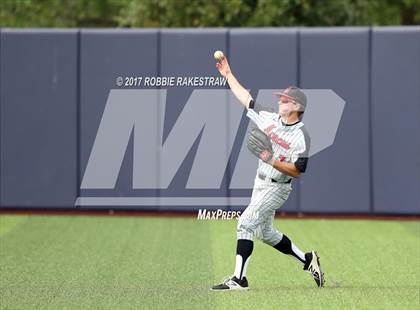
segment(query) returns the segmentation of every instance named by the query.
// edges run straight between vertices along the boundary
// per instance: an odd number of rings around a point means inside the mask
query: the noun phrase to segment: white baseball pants
[[[254,182],[254,186],[250,203],[240,217],[238,221],[237,230],[237,239],[242,239],[253,240],[254,238],[259,239],[265,243],[273,246],[280,242],[283,236],[284,235],[273,227],[273,222],[276,209],[280,208],[285,202],[287,200],[292,189],[291,183],[279,183],[271,182],[271,180],[262,180],[257,175]]]

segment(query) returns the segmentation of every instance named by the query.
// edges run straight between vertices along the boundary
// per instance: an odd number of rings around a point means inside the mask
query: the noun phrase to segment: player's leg
[[[236,253],[235,268],[233,276],[227,278],[220,284],[213,286],[210,290],[218,291],[241,290],[248,290],[248,282],[246,277],[247,269],[253,250],[253,240],[254,234],[252,230],[251,226],[246,219],[251,212],[251,204],[241,216],[238,222],[237,237],[237,244]]]
[[[291,191],[291,186],[289,185],[284,186],[278,187],[267,204],[271,211],[271,216],[263,223],[262,228],[262,234],[263,232],[262,241],[265,243],[272,246],[276,249],[282,253],[290,256],[294,258],[303,265],[306,261],[304,252],[303,252],[284,234],[275,229],[273,226],[274,217],[276,209],[280,208],[287,200]]]
[[[270,245],[280,252],[293,258],[303,265],[306,263],[305,253],[298,248],[286,235],[280,232],[273,227],[272,223],[273,219],[270,219],[268,223],[264,226],[263,231],[263,237],[262,241],[267,244]]]
[[[254,237],[259,237],[261,234],[259,228],[264,221],[265,223],[267,214],[264,213],[264,208],[262,204],[265,200],[263,199],[269,195],[270,190],[266,185],[261,186],[260,182],[256,181],[256,182],[250,204],[241,215],[238,222],[237,229],[237,242],[236,261],[234,273],[232,277],[227,279],[220,284],[212,287],[212,290],[216,290],[220,291],[227,290],[248,289],[248,282],[246,277],[247,269],[253,250],[253,241]]]
[[[235,267],[233,276],[226,279],[220,284],[212,287],[212,290],[220,291],[239,290],[248,290],[248,281],[246,276],[248,264],[249,264],[254,245],[253,243],[253,239],[256,235],[256,229],[262,219],[258,218],[257,205],[253,204],[251,198],[251,203],[241,215],[238,222],[237,229],[237,244],[235,262]]]
[[[274,216],[275,214],[275,208],[273,214],[263,225],[262,232],[262,241],[267,244],[273,246],[277,250],[284,254],[288,255],[294,258],[303,265],[303,269],[311,274],[318,286],[321,287],[324,285],[324,274],[321,269],[319,261],[319,257],[316,252],[313,251],[305,253],[298,248],[286,235],[280,232],[273,227]],[[279,190],[276,195],[272,197],[272,201],[278,208],[282,206],[288,198],[288,193],[290,192],[286,187],[286,191],[283,190]]]
[[[236,262],[234,274],[233,276],[226,279],[220,284],[212,287],[212,290],[224,291],[231,290],[248,290],[248,281],[246,277],[246,273],[248,264],[253,250],[253,241],[245,239],[238,239],[237,241]]]
[[[324,285],[324,274],[321,269],[319,261],[319,257],[315,251],[304,253],[284,234],[275,229],[272,225],[272,220],[264,226],[263,232],[263,236],[262,241],[267,244],[273,246],[274,248],[282,253],[292,257],[302,264],[304,270],[310,273],[318,286],[321,287]]]
[[[234,274],[239,280],[246,276],[247,269],[253,248],[253,238],[262,239],[263,237],[263,233],[262,231],[265,223],[273,217],[276,207],[272,198],[275,194],[276,188],[265,182],[258,182],[257,180],[256,185],[259,190],[253,197],[250,204],[241,216],[238,222],[237,231],[237,249],[235,273]]]
[[[253,238],[257,236],[257,231],[256,231],[260,221],[262,221],[258,214],[258,206],[250,204],[247,208],[241,215],[238,222],[237,229],[237,242],[236,261],[234,273],[234,276],[239,279],[242,279],[246,277],[247,269],[253,250]]]

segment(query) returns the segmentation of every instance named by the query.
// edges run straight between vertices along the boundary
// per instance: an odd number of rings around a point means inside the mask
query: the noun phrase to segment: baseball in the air
[[[222,51],[218,50],[214,52],[214,56],[215,60],[219,61],[218,62],[222,60],[225,57]]]

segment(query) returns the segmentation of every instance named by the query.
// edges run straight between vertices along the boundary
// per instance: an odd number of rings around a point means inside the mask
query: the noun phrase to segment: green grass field
[[[297,262],[258,241],[255,245],[254,252],[248,271],[251,290],[247,292],[210,292],[209,287],[233,272],[236,242],[235,221],[199,221],[193,218],[165,218],[70,216],[3,216],[0,221],[0,309],[11,309],[200,309],[420,309],[420,222],[333,220],[276,220],[276,227],[287,234],[303,250],[317,249],[327,278],[326,288],[318,289],[308,273],[302,271]]]

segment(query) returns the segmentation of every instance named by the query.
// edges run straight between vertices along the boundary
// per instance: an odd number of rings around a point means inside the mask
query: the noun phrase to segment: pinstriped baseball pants
[[[273,246],[280,242],[283,236],[284,235],[273,227],[273,222],[276,209],[280,208],[286,201],[292,189],[291,184],[278,183],[262,180],[257,176],[254,182],[254,186],[250,203],[240,217],[238,221],[237,230],[237,239],[242,239],[253,240],[254,238],[259,239],[265,243]]]

